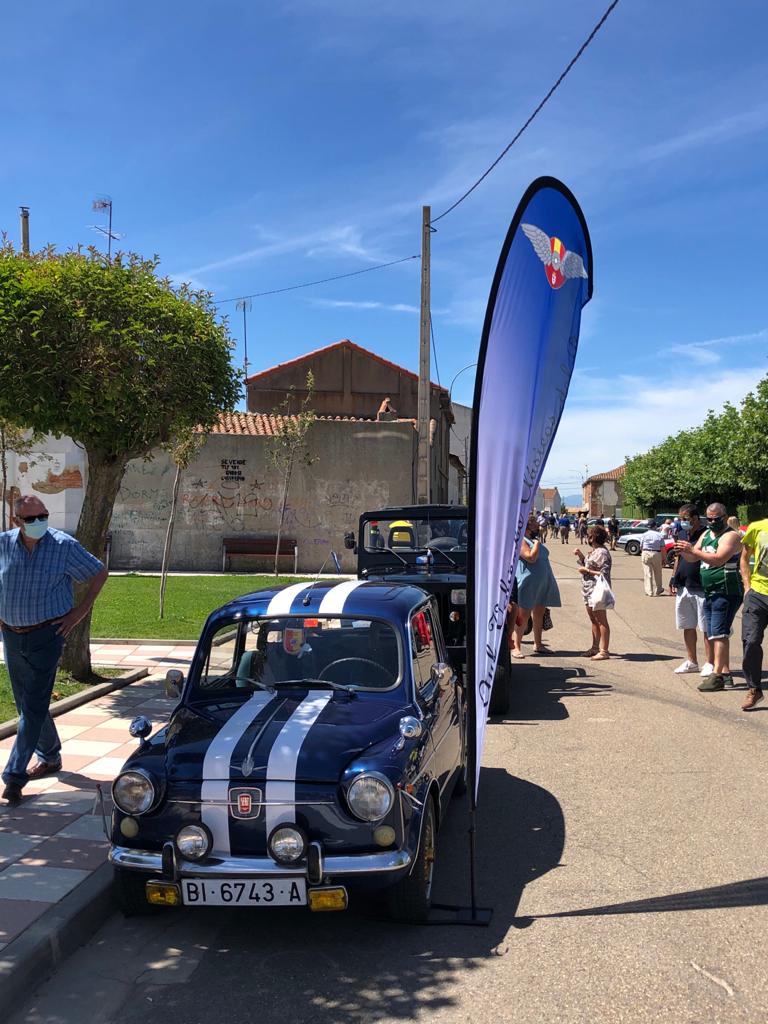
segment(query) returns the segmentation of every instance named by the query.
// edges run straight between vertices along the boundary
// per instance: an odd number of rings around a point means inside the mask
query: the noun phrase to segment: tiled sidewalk
[[[62,739],[63,769],[59,774],[29,783],[24,789],[25,799],[16,809],[0,802],[0,951],[105,862],[107,848],[96,786],[101,781],[107,818],[111,810],[110,785],[129,753],[135,750],[138,742],[129,736],[128,725],[137,714],[146,714],[156,730],[165,722],[175,702],[163,696],[162,680],[156,677],[139,681],[56,718],[56,725]],[[0,741],[0,766],[6,763],[13,741],[13,736]]]
[[[191,662],[195,649],[194,645],[181,646],[172,641],[164,644],[159,642],[139,644],[129,640],[124,642],[91,643],[91,656],[93,664],[123,668],[128,670],[147,666],[151,672],[164,674],[169,668],[179,668],[185,671]],[[3,648],[0,642],[0,661],[3,661]]]

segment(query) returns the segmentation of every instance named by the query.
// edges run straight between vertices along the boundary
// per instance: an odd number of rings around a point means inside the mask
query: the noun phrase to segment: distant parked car
[[[619,537],[617,541],[617,546],[624,549],[628,555],[639,555],[641,550],[641,541],[644,532],[647,532],[647,526],[640,532],[632,532]],[[674,541],[670,539],[665,542],[663,561],[664,566],[668,568],[672,568],[675,561]]]

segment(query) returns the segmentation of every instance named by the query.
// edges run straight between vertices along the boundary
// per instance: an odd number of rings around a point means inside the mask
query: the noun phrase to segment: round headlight
[[[276,827],[271,834],[268,841],[268,848],[271,855],[278,863],[289,864],[299,861],[304,855],[306,848],[306,840],[302,832],[296,826],[282,825]]]
[[[118,808],[126,814],[139,815],[146,812],[153,804],[156,792],[155,787],[149,775],[140,770],[126,771],[119,775],[113,784],[112,793],[114,801]]]
[[[176,837],[176,847],[184,858],[194,860],[201,860],[208,852],[211,845],[211,837],[209,831],[204,826],[194,825],[183,826]]]
[[[384,817],[391,808],[393,801],[393,789],[391,783],[382,776],[371,774],[362,774],[352,782],[347,791],[347,803],[355,816],[365,821],[377,821]]]

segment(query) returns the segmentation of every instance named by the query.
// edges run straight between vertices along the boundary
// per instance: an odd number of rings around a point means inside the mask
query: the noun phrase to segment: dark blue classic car
[[[466,788],[466,715],[463,689],[447,658],[435,599],[416,586],[356,580],[336,584],[304,583],[243,596],[211,614],[205,625],[181,697],[166,727],[150,737],[146,720],[134,721],[131,732],[143,740],[113,783],[112,859],[123,909],[129,913],[154,905],[221,906],[307,906],[314,910],[346,909],[349,890],[381,890],[394,917],[422,921],[429,913],[437,834],[451,795]],[[171,689],[181,683],[181,673],[169,673]]]

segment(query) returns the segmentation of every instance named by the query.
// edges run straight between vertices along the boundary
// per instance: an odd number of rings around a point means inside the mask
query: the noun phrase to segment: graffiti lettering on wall
[[[245,478],[243,469],[246,463],[246,459],[221,459],[221,466],[222,471],[221,480],[223,484],[228,484],[232,482],[245,482]]]

